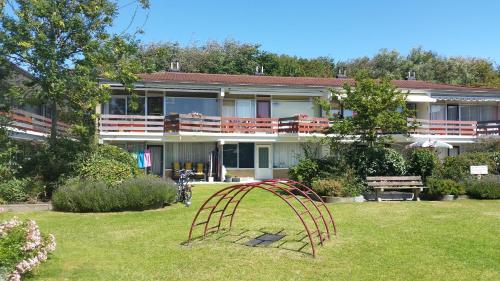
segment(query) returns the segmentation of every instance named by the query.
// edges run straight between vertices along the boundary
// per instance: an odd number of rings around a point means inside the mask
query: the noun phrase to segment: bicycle
[[[177,182],[177,188],[178,186],[176,202],[181,202],[187,207],[191,206],[191,201],[192,195],[190,182],[194,173],[192,170],[187,170],[183,169],[179,171],[179,178]]]

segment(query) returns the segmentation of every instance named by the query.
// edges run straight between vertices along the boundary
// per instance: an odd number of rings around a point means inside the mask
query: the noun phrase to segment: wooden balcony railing
[[[330,124],[328,118],[322,118],[303,116],[299,115],[294,117],[282,118],[279,119],[279,133],[324,133],[329,128]]]
[[[215,116],[208,116],[197,114],[173,114],[165,117],[165,133],[180,132],[198,132],[217,133],[221,133],[221,117]]]
[[[222,117],[221,122],[221,128],[222,133],[234,133],[253,134],[257,133],[274,134],[278,133],[278,118],[249,118],[227,117]]]
[[[159,116],[102,115],[99,120],[99,128],[101,132],[120,132],[163,133],[193,132],[231,134],[294,134],[301,133],[305,134],[320,133],[326,133],[332,122],[325,118],[302,116],[298,116],[283,118],[249,118],[208,116],[197,114],[174,114],[163,117]],[[410,119],[409,124],[416,122],[416,128],[411,130],[410,134],[416,134],[452,136],[473,136],[500,135],[500,120],[488,121],[462,121],[415,119]],[[45,130],[51,130],[48,124]],[[49,119],[45,118],[50,123]]]
[[[19,109],[12,109],[8,114],[11,121],[10,126],[14,128],[26,131],[29,131],[46,134],[50,134],[51,130],[52,120],[49,118],[33,113]],[[69,133],[70,125],[62,122],[58,122],[57,125],[58,133],[62,135]]]
[[[490,121],[478,121],[477,124],[477,135],[480,136],[500,136],[500,120],[492,120]]]
[[[145,133],[164,133],[164,116],[154,116],[132,115],[102,115],[99,119],[99,128],[100,132],[104,132],[108,133],[112,132]]]
[[[416,122],[417,128],[412,130],[411,133],[417,134],[434,135],[441,135],[464,136],[476,136],[476,129],[477,121],[463,121],[441,120],[414,119],[410,119],[409,123]]]

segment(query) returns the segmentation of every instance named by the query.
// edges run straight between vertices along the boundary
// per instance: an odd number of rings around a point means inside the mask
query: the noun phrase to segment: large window
[[[298,114],[304,114],[313,117],[319,117],[319,113],[316,107],[318,107],[311,101],[284,101],[272,100],[272,117],[280,118],[285,117],[291,117]]]
[[[223,147],[223,165],[227,168],[254,168],[254,143],[240,143],[238,144],[225,144]]]
[[[109,114],[116,115],[125,115],[126,113],[126,97],[112,97],[109,103]]]
[[[168,114],[177,113],[182,114],[195,113],[199,113],[204,115],[215,116],[219,116],[219,103],[218,99],[214,98],[204,98],[170,97],[166,97],[165,102],[166,113]]]
[[[159,116],[163,115],[163,96],[153,96],[147,98],[147,106],[148,114],[146,115]]]
[[[446,120],[446,106],[444,105],[431,105],[431,120]]]
[[[128,97],[127,100],[127,114],[130,115],[145,115],[145,97],[141,96],[136,98],[136,106],[137,107],[133,108],[132,103],[133,100],[132,97]]]

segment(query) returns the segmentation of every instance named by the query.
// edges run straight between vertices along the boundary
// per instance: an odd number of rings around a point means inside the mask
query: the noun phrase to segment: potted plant
[[[232,175],[230,173],[226,173],[225,176],[225,182],[232,182]]]

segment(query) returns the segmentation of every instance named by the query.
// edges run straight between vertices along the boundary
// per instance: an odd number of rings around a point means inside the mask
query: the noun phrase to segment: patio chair
[[[196,179],[200,179],[204,180],[206,179],[206,175],[204,171],[204,164],[202,163],[197,163],[196,166],[194,177]]]
[[[193,163],[188,161],[187,160],[184,164],[184,169],[187,170],[193,170]]]
[[[176,161],[172,163],[172,179],[176,180],[179,179],[180,175],[180,172],[181,166],[180,162]]]

